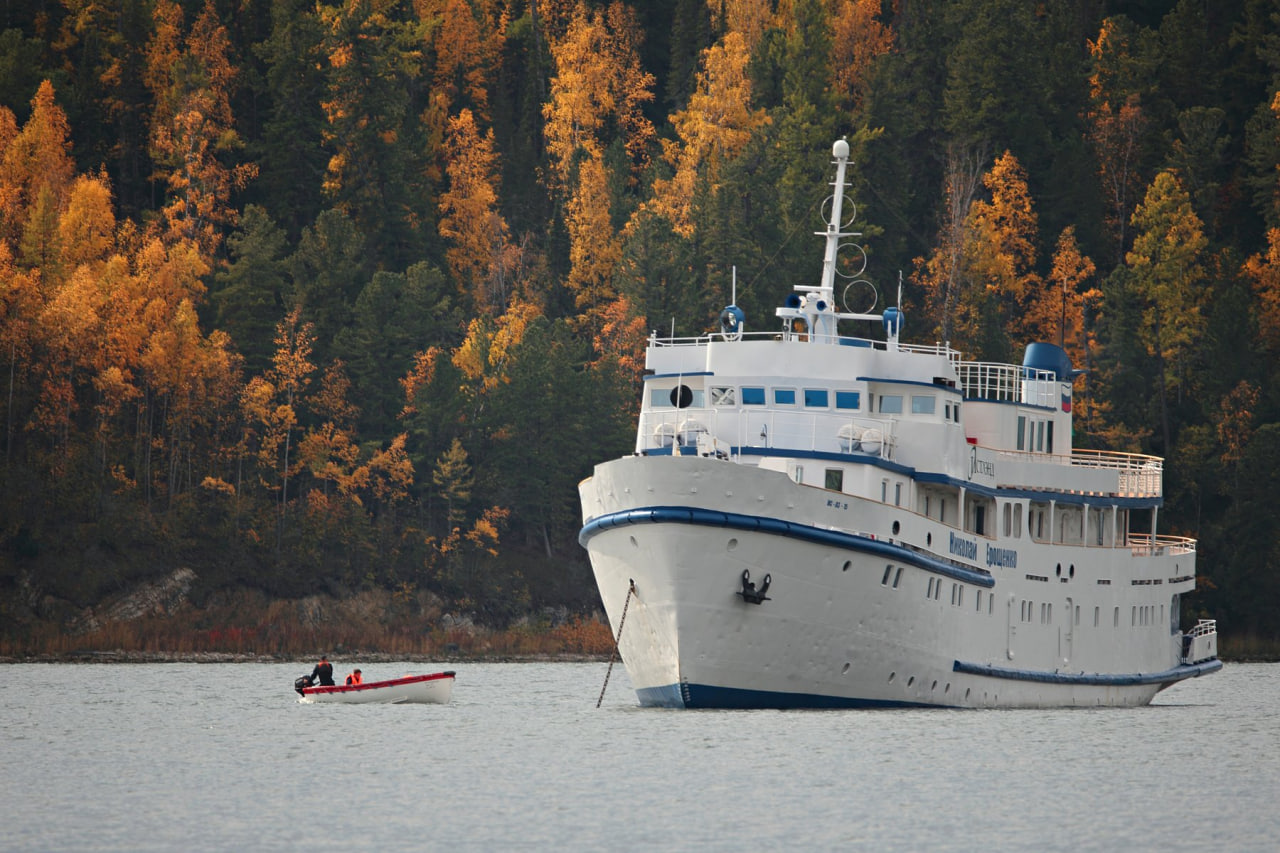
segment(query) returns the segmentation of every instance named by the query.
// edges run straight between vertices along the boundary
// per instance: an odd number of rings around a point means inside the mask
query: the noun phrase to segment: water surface
[[[1069,710],[679,711],[639,708],[623,668],[615,666],[602,707],[597,709],[605,664],[364,664],[367,681],[452,667],[458,674],[451,705],[443,706],[304,705],[290,689],[309,664],[21,664],[0,666],[0,799],[7,817],[1,850],[681,850],[1186,850],[1275,851],[1280,845],[1280,665],[1237,664],[1163,692],[1146,708]]]

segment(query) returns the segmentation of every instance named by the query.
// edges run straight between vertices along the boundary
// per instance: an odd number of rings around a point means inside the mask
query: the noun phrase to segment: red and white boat
[[[404,676],[388,680],[367,682],[355,685],[309,686],[309,677],[303,677],[295,680],[295,690],[302,696],[301,701],[309,703],[337,703],[354,704],[375,703],[398,704],[408,703],[445,704],[449,702],[455,678],[455,671],[445,671],[440,673]]]

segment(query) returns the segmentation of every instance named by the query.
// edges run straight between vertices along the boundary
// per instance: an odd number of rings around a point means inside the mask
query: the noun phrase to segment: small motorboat
[[[302,702],[317,703],[321,702],[354,704],[375,703],[399,704],[408,703],[444,704],[450,701],[455,675],[453,670],[440,673],[404,676],[388,680],[367,682],[353,685],[313,686],[310,676],[299,677],[295,682],[295,690],[300,694]]]

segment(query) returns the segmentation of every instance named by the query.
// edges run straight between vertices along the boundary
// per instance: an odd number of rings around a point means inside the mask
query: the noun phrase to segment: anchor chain
[[[636,593],[635,582],[631,578],[629,588],[620,619],[617,635],[600,695],[597,702],[597,709],[601,706],[611,674],[612,668],[619,652],[619,646],[626,618],[630,600]]]

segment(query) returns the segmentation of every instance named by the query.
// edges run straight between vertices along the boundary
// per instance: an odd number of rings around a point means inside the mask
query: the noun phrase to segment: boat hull
[[[373,703],[396,704],[447,704],[450,700],[456,673],[452,671],[412,676],[361,684],[302,688],[301,702],[312,703],[366,704]]]
[[[887,535],[912,525],[923,541],[945,540],[900,508],[843,495],[834,509],[830,492],[795,485],[782,473],[711,459],[636,456],[603,464],[581,486],[585,524],[580,540],[587,549],[606,610],[615,633],[626,609],[619,648],[641,705],[670,707],[803,708],[926,706],[989,707],[1127,706],[1144,704],[1170,683],[1221,667],[1217,660],[1184,667],[1178,657],[1180,635],[1160,627],[1117,641],[1120,632],[1091,634],[1069,627],[1021,623],[1028,597],[1047,598],[1043,583],[1027,590],[1026,572],[984,570]],[[1083,557],[1078,586],[1051,594],[1069,609],[1090,593]],[[758,604],[743,595],[744,571],[757,585],[768,575],[772,583]],[[1128,558],[1129,551],[1120,548],[1111,558]]]

